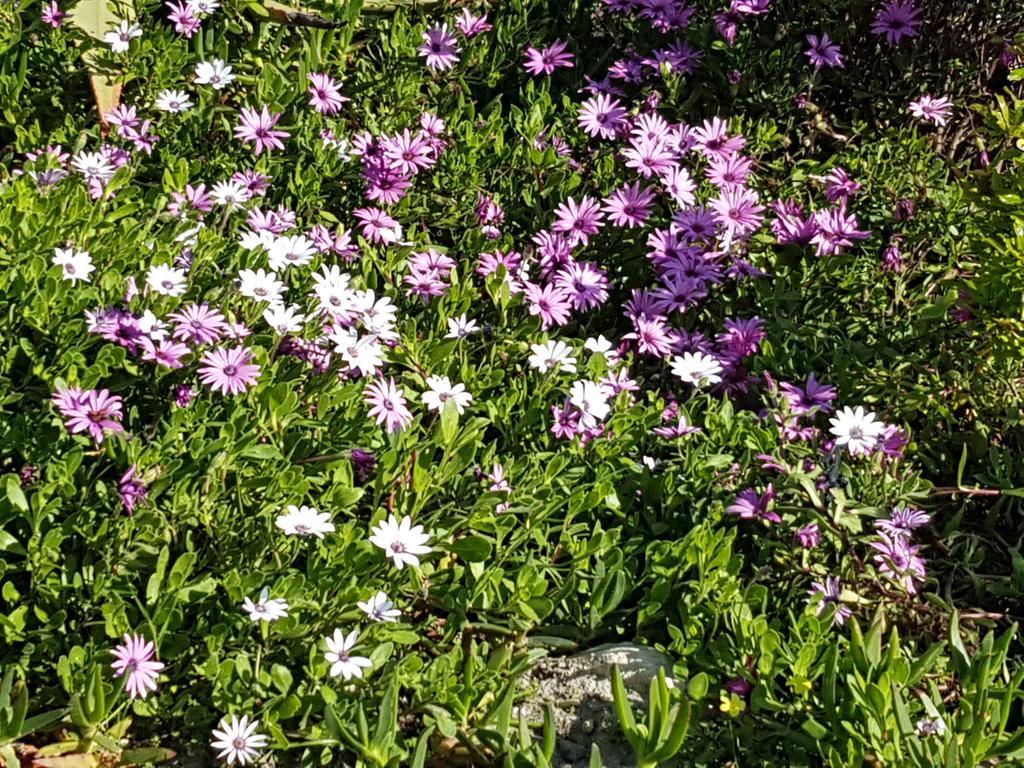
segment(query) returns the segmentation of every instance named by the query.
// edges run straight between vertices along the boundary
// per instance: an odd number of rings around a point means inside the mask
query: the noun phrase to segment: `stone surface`
[[[568,657],[551,657],[543,660],[523,679],[522,686],[531,692],[520,706],[521,713],[533,722],[543,720],[545,704],[551,703],[554,709],[558,739],[553,763],[556,768],[587,768],[592,743],[598,745],[605,768],[625,768],[635,765],[632,750],[622,736],[612,703],[611,668],[617,664],[639,720],[645,712],[649,684],[661,668],[671,671],[671,659],[648,647],[631,644],[608,644]]]

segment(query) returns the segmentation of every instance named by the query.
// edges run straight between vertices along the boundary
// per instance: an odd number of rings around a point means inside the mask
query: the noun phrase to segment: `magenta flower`
[[[888,518],[875,521],[874,525],[877,530],[884,533],[893,538],[903,537],[908,539],[914,530],[930,524],[931,518],[926,512],[910,507],[898,507],[894,508]]]
[[[715,219],[729,240],[741,238],[757,229],[762,224],[764,207],[759,205],[757,193],[742,186],[732,186],[721,189],[719,197],[710,200],[709,204],[715,215]]]
[[[541,286],[531,283],[526,285],[524,291],[529,307],[529,315],[540,316],[542,329],[546,330],[553,325],[561,326],[567,323],[570,319],[572,303],[568,295],[560,288],[552,284]]]
[[[640,314],[633,319],[634,331],[624,335],[623,339],[635,341],[638,353],[661,358],[666,358],[672,351],[672,338],[671,333],[663,317],[655,315]]]
[[[125,433],[124,429],[120,422],[122,415],[122,397],[111,395],[107,389],[100,390],[86,390],[78,393],[74,390],[58,390],[54,397],[55,403],[66,419],[66,426],[71,433],[87,432],[98,446],[105,438],[106,431],[117,433]]]
[[[175,3],[170,0],[166,0],[165,4],[168,10],[167,19],[174,27],[176,33],[190,39],[199,29],[201,25],[201,19],[192,4],[183,0],[179,0]]]
[[[781,393],[789,408],[790,413],[794,415],[804,415],[814,413],[819,411],[827,413],[833,411],[832,404],[836,396],[836,391],[834,387],[819,383],[811,372],[804,387],[784,382],[780,384]]]
[[[462,34],[468,38],[492,30],[492,25],[488,22],[486,14],[479,16],[472,14],[467,8],[463,8],[459,16],[456,21],[456,27]]]
[[[227,321],[223,314],[204,303],[190,305],[170,314],[168,318],[174,322],[173,338],[197,345],[216,342],[222,338],[227,329]]]
[[[822,615],[830,604],[836,606],[834,617],[834,623],[841,626],[852,614],[852,610],[841,603],[842,586],[839,577],[829,576],[822,582],[814,582],[809,593],[808,603],[818,600],[817,615]]]
[[[234,130],[236,137],[241,139],[243,143],[255,143],[254,151],[257,156],[265,150],[283,149],[284,145],[279,139],[291,136],[287,131],[274,129],[281,117],[281,113],[271,113],[265,104],[260,112],[248,107],[242,108],[239,119],[239,124]]]
[[[353,211],[353,215],[360,221],[361,232],[364,238],[373,243],[395,243],[402,237],[402,226],[384,211],[375,207],[367,207]]]
[[[857,182],[841,167],[836,166],[824,178],[826,199],[831,203],[847,201],[861,191],[862,185]]]
[[[651,214],[655,200],[655,195],[647,186],[641,186],[640,182],[634,182],[615,189],[606,199],[602,209],[608,216],[609,221],[617,227],[623,227],[630,228],[643,226]]]
[[[820,542],[820,531],[819,527],[816,523],[812,523],[801,528],[793,535],[802,548],[808,549],[812,549],[817,547]]]
[[[833,68],[843,68],[844,64],[840,47],[830,39],[827,33],[823,33],[820,38],[810,34],[805,37],[810,47],[805,53],[809,58],[816,70],[826,67]]]
[[[912,0],[888,0],[877,13],[870,31],[877,35],[884,35],[890,46],[897,45],[903,37],[912,38],[918,36],[917,29],[921,22],[917,17],[920,13]]]
[[[589,196],[584,196],[578,204],[572,197],[559,205],[555,212],[556,220],[552,227],[552,231],[565,234],[571,245],[581,244],[586,245],[590,236],[598,232],[603,224],[603,214],[597,201]]]
[[[904,535],[892,536],[882,531],[878,540],[869,544],[877,553],[872,557],[882,574],[896,583],[908,594],[917,594],[917,584],[923,583],[926,577],[925,561],[919,556],[920,546],[911,543],[909,537]]]
[[[833,208],[816,212],[814,216],[818,230],[811,242],[816,245],[816,252],[818,256],[840,254],[847,248],[853,245],[853,241],[865,239],[871,236],[871,232],[858,230],[858,222],[856,216],[847,213],[844,203]]]
[[[183,367],[182,358],[191,351],[187,345],[169,340],[162,340],[156,344],[147,338],[142,340],[143,351],[142,359],[168,368],[175,369]]]
[[[738,515],[742,520],[762,520],[768,523],[781,523],[781,517],[770,508],[775,497],[775,491],[773,485],[769,484],[764,494],[760,495],[752,487],[741,491],[732,504],[725,508],[725,513]]]
[[[691,135],[695,144],[706,157],[710,158],[715,155],[726,156],[742,150],[746,142],[745,136],[728,136],[728,122],[717,117],[704,121],[701,127],[692,129]]]
[[[738,153],[734,153],[725,157],[717,155],[710,158],[708,166],[705,171],[707,178],[716,186],[720,188],[744,185],[751,170],[752,162]]]
[[[776,218],[771,221],[771,228],[780,245],[808,245],[818,233],[818,227],[814,214],[805,214],[803,206],[791,199],[784,201],[776,201],[770,204],[776,214]]]
[[[607,301],[609,282],[605,273],[599,266],[589,262],[580,262],[572,261],[556,274],[554,282],[569,298],[574,307],[581,310],[595,308]]]
[[[42,21],[54,28],[59,28],[70,14],[66,12],[61,11],[57,1],[53,0],[45,4],[42,11],[41,16]]]
[[[525,53],[526,59],[524,67],[531,74],[537,76],[542,74],[551,75],[558,68],[572,68],[574,58],[573,54],[566,52],[567,44],[566,42],[556,40],[549,46],[539,50],[532,46],[528,46]]]
[[[624,124],[627,113],[620,101],[602,93],[598,93],[585,101],[581,104],[577,118],[579,125],[589,136],[613,139]]]
[[[164,669],[164,664],[154,659],[156,646],[139,635],[125,634],[123,643],[115,647],[110,653],[116,658],[111,665],[115,672],[115,677],[125,676],[125,690],[131,698],[146,698],[149,692],[155,692],[160,671]]]
[[[894,238],[887,246],[883,252],[882,267],[882,271],[893,272],[900,272],[903,268],[903,256],[898,239]]]
[[[385,158],[393,168],[404,174],[411,176],[434,165],[436,161],[432,146],[423,133],[412,134],[406,128],[401,134],[382,140],[381,144]]]
[[[423,44],[417,49],[420,56],[424,58],[427,68],[433,71],[446,71],[452,67],[460,60],[457,39],[449,30],[447,24],[432,25],[422,34]]]
[[[336,114],[340,109],[343,103],[350,100],[340,93],[340,84],[325,73],[311,73],[306,76],[312,85],[306,90],[310,97],[309,105],[321,114],[330,116]]]
[[[386,380],[381,378],[367,385],[364,394],[366,400],[370,408],[367,414],[374,419],[378,425],[384,425],[387,432],[392,433],[400,429],[406,428],[411,424],[413,417],[407,405],[403,390],[397,387],[393,377]]]
[[[146,501],[147,495],[147,488],[145,484],[138,476],[138,464],[132,464],[119,481],[118,490],[119,496],[127,514],[131,515],[138,504]]]
[[[243,393],[258,380],[261,370],[258,365],[251,362],[253,357],[251,351],[240,345],[230,349],[220,348],[209,351],[201,358],[198,372],[201,381],[212,389],[226,395]]]
[[[910,113],[920,120],[930,122],[939,126],[945,126],[952,112],[952,104],[949,98],[945,96],[936,98],[926,94],[917,100],[910,102],[909,109]]]
[[[622,150],[621,154],[626,160],[626,167],[634,169],[645,178],[667,174],[677,165],[676,153],[670,146],[666,138],[650,137],[645,136],[638,138],[634,137],[630,142],[630,146]]]

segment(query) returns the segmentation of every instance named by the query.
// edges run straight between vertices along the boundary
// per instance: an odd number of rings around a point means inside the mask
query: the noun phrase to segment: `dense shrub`
[[[1,712],[16,713],[27,686],[35,721],[0,720],[5,759],[40,748],[130,763],[160,756],[123,749],[162,745],[238,761],[232,728],[259,723],[242,741],[288,765],[546,765],[551,736],[512,724],[519,679],[540,657],[627,639],[658,647],[674,659],[675,692],[655,688],[649,723],[671,723],[692,710],[681,758],[691,765],[970,765],[1022,756],[1019,547],[1022,116],[1014,78],[1023,13],[1016,3],[928,3],[891,45],[878,25],[914,3],[830,2],[513,2],[473,9],[316,5],[290,13],[272,3],[134,4],[139,32],[87,34],[89,12],[127,19],[127,9],[84,0],[63,20],[56,5],[9,7],[0,63],[5,173],[0,192],[2,287],[0,566]],[[829,33],[845,64],[814,67],[807,36]],[[652,766],[674,750],[638,748]]]

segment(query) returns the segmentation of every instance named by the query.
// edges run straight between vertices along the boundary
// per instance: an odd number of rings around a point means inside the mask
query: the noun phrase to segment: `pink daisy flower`
[[[528,72],[536,76],[543,74],[551,75],[558,68],[572,68],[574,55],[566,52],[567,42],[556,40],[549,46],[539,50],[531,46],[527,47],[525,54],[526,60],[524,67]]]
[[[918,36],[917,28],[921,23],[918,18],[920,11],[915,6],[913,0],[890,0],[879,9],[871,29],[873,33],[880,36],[884,35],[891,47],[897,45],[903,37],[912,38]]]
[[[173,333],[173,338],[197,345],[211,343],[219,340],[224,334],[227,328],[227,321],[223,314],[217,310],[204,303],[190,305],[170,314],[169,319],[174,321],[175,327]]]
[[[425,59],[426,66],[433,71],[445,71],[451,68],[460,60],[457,39],[449,30],[446,23],[429,27],[422,35],[423,43],[418,49],[419,55]]]
[[[918,119],[932,123],[939,126],[945,126],[951,114],[952,108],[951,100],[945,96],[936,98],[926,94],[917,100],[909,103],[909,111]]]
[[[806,38],[810,48],[805,52],[816,70],[826,67],[833,68],[843,68],[844,64],[840,47],[830,39],[828,33],[823,33],[820,38],[814,35],[807,34]]]
[[[578,123],[585,132],[592,137],[613,138],[624,124],[627,113],[620,101],[602,93],[598,93],[585,101],[581,104],[577,118]]]
[[[572,245],[580,244],[587,245],[590,235],[596,234],[600,230],[603,220],[603,215],[597,201],[588,196],[584,196],[578,204],[574,199],[570,198],[558,206],[555,212],[557,218],[552,227],[553,231],[565,234]]]
[[[271,113],[265,104],[260,113],[251,108],[246,107],[241,110],[239,124],[234,130],[235,135],[245,143],[255,143],[254,151],[257,156],[265,150],[283,149],[284,145],[279,139],[291,136],[287,131],[274,129],[281,117],[281,113]]]
[[[563,325],[569,322],[572,304],[567,294],[560,288],[553,285],[540,286],[532,283],[526,285],[524,290],[529,306],[529,314],[540,317],[543,330],[547,330],[551,325]]]
[[[605,200],[603,210],[608,216],[609,221],[615,226],[631,228],[643,226],[651,214],[655,200],[654,193],[647,187],[643,186],[638,182],[634,182],[615,189]]]
[[[721,189],[719,197],[712,199],[709,204],[715,215],[715,219],[730,240],[747,235],[757,229],[762,224],[764,207],[758,204],[758,195],[752,190],[739,186],[732,186]]]
[[[384,425],[387,432],[391,433],[407,427],[411,424],[413,416],[407,405],[403,390],[397,387],[394,378],[379,379],[369,384],[364,393],[365,398],[370,407],[368,415],[374,419],[378,425]]]
[[[242,393],[258,380],[261,370],[259,366],[251,362],[253,357],[249,350],[240,345],[231,349],[221,348],[209,351],[201,358],[199,372],[200,379],[209,387],[226,395]]]
[[[79,395],[75,404],[73,394],[66,393],[57,408],[68,407],[74,404],[74,408],[65,412],[67,429],[72,433],[87,432],[98,446],[104,441],[106,429],[117,434],[125,431],[120,422],[122,415],[122,397],[111,395],[107,389],[101,390],[86,390]]]
[[[340,84],[325,73],[311,73],[306,76],[312,85],[306,90],[310,97],[309,104],[319,113],[325,115],[334,115],[339,111],[343,103],[350,100],[340,93]]]
[[[116,658],[111,665],[115,672],[115,677],[125,677],[125,690],[131,698],[146,698],[149,692],[155,692],[160,671],[164,669],[164,664],[154,659],[155,653],[155,645],[140,636],[126,633],[122,644],[115,647],[110,653]]]
[[[42,21],[55,29],[60,27],[63,23],[64,19],[70,15],[66,12],[61,11],[57,2],[54,0],[44,5],[41,15]]]

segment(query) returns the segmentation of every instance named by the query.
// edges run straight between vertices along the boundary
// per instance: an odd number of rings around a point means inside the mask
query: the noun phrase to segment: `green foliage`
[[[603,196],[624,181],[621,157],[576,125],[577,90],[627,50],[664,41],[636,19],[595,11],[597,3],[514,0],[492,7],[493,32],[460,41],[462,60],[446,75],[428,73],[416,55],[423,31],[449,11],[419,3],[229,2],[189,40],[175,34],[155,2],[136,3],[145,32],[123,56],[100,44],[102,29],[45,28],[37,4],[0,8],[0,330],[0,754],[11,768],[27,744],[86,767],[170,759],[169,746],[209,751],[210,731],[227,712],[257,718],[279,765],[440,766],[558,766],[556,720],[550,707],[538,724],[519,715],[525,673],[542,657],[625,640],[654,646],[672,657],[676,689],[660,674],[639,717],[613,672],[614,708],[640,768],[665,764],[965,766],[1024,758],[1018,616],[1024,574],[1019,517],[1024,475],[1020,385],[1024,322],[1024,102],[985,83],[969,40],[989,39],[1020,13],[1013,3],[930,3],[918,52],[884,47],[869,33],[874,3],[780,1],[725,46],[710,17],[723,4],[704,1],[684,37],[705,56],[694,75],[666,71],[643,92],[667,119],[695,124],[719,114],[745,135],[762,201],[794,199],[809,209],[824,206],[824,174],[840,166],[863,186],[851,205],[869,238],[840,255],[818,258],[809,247],[783,246],[763,227],[743,255],[771,279],[730,282],[686,312],[681,326],[712,341],[726,318],[763,317],[767,337],[749,363],[750,381],[730,394],[684,389],[660,361],[630,351],[626,363],[640,390],[618,394],[603,436],[586,444],[553,436],[551,412],[575,379],[601,380],[611,363],[582,344],[599,333],[617,341],[634,329],[620,310],[630,291],[654,284],[646,230],[606,226],[585,253],[609,273],[614,301],[546,332],[502,271],[481,279],[476,260],[487,250],[525,250],[567,197]],[[254,168],[275,178],[262,208],[286,207],[305,226],[351,226],[351,211],[367,203],[359,163],[321,140],[325,128],[344,138],[412,129],[426,110],[446,120],[446,150],[391,211],[409,243],[387,248],[356,236],[362,258],[346,267],[352,286],[396,301],[399,339],[385,369],[406,390],[415,416],[409,428],[389,435],[366,416],[363,379],[312,371],[282,349],[281,340],[231,282],[251,257],[239,244],[244,214],[214,211],[201,230],[169,212],[174,193]],[[158,369],[89,330],[85,312],[114,305],[166,315],[196,300],[248,325],[261,379],[247,394],[225,398],[200,388],[194,369]],[[101,131],[82,64],[123,80],[123,99],[146,112],[162,89],[187,87],[196,107],[155,119],[161,138],[150,157],[137,152],[94,201],[77,175],[41,192],[20,155],[51,142],[77,153],[117,139]],[[910,436],[905,456],[852,457],[822,450],[828,417],[812,414],[813,439],[788,437],[775,381],[802,382],[810,372],[838,389],[837,404],[865,405]],[[926,507],[936,523],[921,537],[930,572],[918,595],[896,587],[874,561],[875,522],[902,504]],[[95,443],[68,431],[49,398],[61,386],[105,387],[124,397],[126,434]],[[110,670],[110,649],[129,631],[153,640],[165,669],[149,697],[129,700]],[[908,122],[905,105],[925,87],[975,101],[985,134],[938,132]],[[367,537],[390,514],[425,526],[433,550],[418,568],[396,570]],[[427,303],[404,292],[410,254],[430,246],[457,261],[448,293]],[[256,157],[233,137],[239,108],[266,104],[281,115],[288,147]],[[125,296],[125,281],[174,260],[192,239],[189,297]],[[364,678],[330,678],[322,637],[359,625]],[[579,67],[549,79],[522,72],[524,46],[569,38]],[[326,539],[285,537],[273,521],[289,505],[317,506],[336,527]],[[341,79],[350,103],[333,119],[307,108],[306,75],[323,70]],[[429,412],[418,401],[429,375],[447,375],[474,395],[470,409]],[[847,69],[816,72],[805,63],[806,35],[827,29],[845,44]],[[579,374],[531,369],[530,346],[554,338],[571,345]],[[777,525],[725,512],[742,490],[772,486]],[[68,243],[90,250],[97,269],[89,282],[69,284],[50,258]],[[231,63],[239,81],[221,93],[192,83],[195,63],[217,57]],[[240,607],[265,589],[291,606],[287,618],[254,624]],[[492,242],[481,233],[474,211],[483,192],[506,207],[502,235]],[[370,622],[357,604],[384,590],[401,612],[397,622]],[[118,479],[134,465],[149,499],[125,515]],[[653,433],[673,408],[700,432],[668,439]],[[447,321],[467,312],[483,330],[462,340],[446,337]],[[843,593],[829,607],[807,593],[828,576],[842,579]],[[904,254],[903,271],[882,271],[883,249],[896,243]],[[116,6],[82,1],[77,20],[111,16]],[[794,544],[794,532],[816,524],[822,539],[814,549]],[[293,295],[309,294],[311,275],[289,274]],[[355,451],[372,451],[377,467],[362,477]],[[180,385],[198,389],[189,408],[173,404]],[[500,464],[508,490],[485,477]],[[660,206],[653,215],[666,228],[672,212]],[[699,203],[716,193],[702,180]]]

